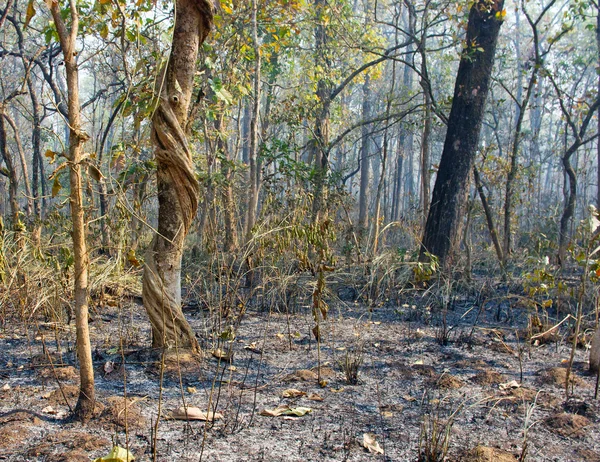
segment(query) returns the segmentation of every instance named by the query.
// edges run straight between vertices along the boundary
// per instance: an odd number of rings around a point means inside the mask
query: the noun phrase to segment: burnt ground
[[[83,461],[106,455],[114,441],[129,448],[138,461],[152,460],[153,443],[158,461],[365,461],[369,460],[412,461],[437,437],[442,438],[451,419],[447,461],[517,461],[527,444],[527,461],[600,461],[600,405],[594,396],[595,378],[587,375],[587,352],[582,348],[576,352],[571,398],[565,402],[565,365],[571,351],[567,336],[554,336],[537,346],[517,337],[532,313],[523,307],[489,303],[481,311],[467,300],[455,302],[447,314],[448,337],[445,343],[440,313],[426,311],[416,297],[407,304],[389,304],[370,310],[356,303],[340,303],[330,308],[329,319],[323,324],[320,349],[311,332],[313,322],[307,305],[293,314],[247,309],[234,340],[217,338],[226,326],[215,329],[213,316],[197,308],[187,309],[187,316],[202,342],[206,357],[201,361],[167,358],[163,375],[155,352],[148,351],[149,329],[143,307],[131,301],[118,307],[105,305],[92,312],[92,338],[99,405],[98,416],[85,426],[63,420],[77,397],[77,374],[73,351],[74,327],[49,323],[31,324],[26,331],[21,323],[7,322],[0,334],[0,461]],[[216,410],[224,417],[212,423],[175,420],[164,418],[185,402],[189,406]],[[311,412],[303,416],[264,417],[260,411],[283,405],[311,408]],[[370,454],[363,446],[363,434],[372,433],[386,454]],[[358,384],[348,384],[343,364],[359,361]],[[296,389],[307,394],[292,398],[281,397],[285,390]],[[218,359],[210,353],[217,349],[232,359]]]

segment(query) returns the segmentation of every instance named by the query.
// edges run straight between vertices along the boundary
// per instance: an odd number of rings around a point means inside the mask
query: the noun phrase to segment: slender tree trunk
[[[437,256],[442,267],[449,267],[459,242],[467,197],[469,177],[478,147],[480,132],[493,64],[498,35],[502,21],[495,15],[503,9],[504,0],[494,0],[491,4],[486,0],[480,0],[473,5],[470,11],[466,37],[466,48],[463,52],[457,75],[451,112],[448,122],[448,128],[423,239],[420,256],[420,260],[428,260],[427,252]]]
[[[360,178],[359,201],[358,234],[359,243],[362,245],[368,235],[369,186],[371,159],[370,160],[371,151],[370,126],[366,124],[362,126],[362,144],[360,154]],[[363,87],[362,116],[364,121],[371,119],[371,99],[370,78],[367,73]]]
[[[185,131],[196,69],[199,46],[205,39],[212,25],[212,4],[207,0],[177,0],[175,23],[171,53],[158,105],[152,121],[152,141],[155,147],[159,209],[158,214],[158,232],[154,237],[146,256],[143,279],[143,301],[152,326],[152,347],[185,348],[199,353],[199,346],[194,334],[181,309],[181,264],[184,240],[198,208],[199,186],[187,138]]]
[[[316,172],[313,199],[312,221],[317,222],[321,215],[325,200],[325,185],[328,162],[327,155],[325,151],[328,140],[329,113],[331,101],[330,88],[330,84],[322,77],[317,83],[316,95],[319,102],[316,109],[316,114],[314,130],[314,138],[311,143],[311,158],[314,162]],[[326,0],[314,0],[316,25],[315,30],[315,68],[320,67],[329,69],[329,62],[325,55],[327,43],[327,32],[325,24],[325,14]]]
[[[223,159],[220,166],[222,175],[225,181],[224,182],[222,194],[225,234],[223,248],[225,252],[232,252],[237,246],[237,237],[235,215],[235,203],[233,187],[233,174],[229,164],[231,160],[227,141],[223,133],[223,114],[219,114],[215,120],[215,129],[218,134],[216,141],[216,146],[217,150],[221,155]]]
[[[425,114],[424,127],[422,135],[421,152],[421,201],[423,212],[422,221],[424,229],[428,214],[430,202],[430,184],[431,180],[430,167],[430,144],[432,120],[431,101],[431,97],[427,91],[425,93]]]
[[[68,98],[69,150],[67,159],[69,167],[70,199],[74,263],[74,289],[77,343],[77,354],[80,365],[80,389],[78,401],[74,413],[74,417],[84,422],[88,421],[93,415],[95,404],[94,375],[88,321],[88,276],[89,258],[86,240],[86,224],[83,200],[83,170],[81,164],[84,144],[89,138],[82,128],[81,124],[79,94],[78,67],[76,60],[76,42],[79,25],[79,16],[75,0],[70,0],[70,11],[71,23],[69,31],[62,18],[59,4],[54,2],[50,4],[50,10],[58,33],[63,54],[67,85]]]
[[[484,211],[488,228],[500,265],[503,266],[504,262],[504,257],[494,222],[492,213],[487,200],[483,187],[478,169],[475,166],[474,173],[475,183]]]
[[[257,4],[257,0],[252,0],[252,28],[255,59],[254,76],[254,96],[250,126],[249,155],[250,176],[249,181],[249,192],[247,204],[247,210],[245,236],[246,241],[250,240],[255,223],[258,204],[258,196],[260,181],[260,174],[258,164],[258,127],[260,112],[261,88],[261,61],[260,46],[258,38]]]
[[[597,141],[597,202],[596,206],[599,211],[600,209],[600,137]],[[597,48],[599,68],[600,68],[600,3],[598,3],[597,8],[596,35]],[[597,128],[599,134],[600,132],[600,108],[597,117]],[[598,78],[598,94],[600,94],[600,72]]]
[[[31,186],[29,178],[28,166],[25,158],[25,154],[20,136],[19,131],[13,119],[5,112],[4,117],[11,127],[13,131],[14,135],[22,171],[23,183],[24,184],[27,202],[26,215],[29,220],[33,212],[33,204]]]
[[[17,196],[18,194],[18,179],[15,164],[8,148],[7,141],[4,113],[5,110],[4,103],[0,103],[0,154],[6,166],[7,174],[9,181],[9,200],[11,216],[11,225],[16,233],[20,232],[19,208]]]

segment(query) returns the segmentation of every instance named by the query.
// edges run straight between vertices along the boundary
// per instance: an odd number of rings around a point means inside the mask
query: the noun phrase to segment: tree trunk
[[[446,138],[421,247],[420,260],[428,261],[427,252],[438,257],[441,265],[446,268],[450,265],[459,243],[467,196],[469,179],[478,147],[480,130],[484,113],[484,106],[488,92],[498,35],[502,21],[495,15],[503,10],[504,0],[494,0],[491,4],[485,0],[479,0],[470,10],[466,41],[458,71]]]
[[[359,243],[362,245],[368,235],[368,204],[370,171],[371,161],[370,157],[371,149],[370,126],[366,123],[362,128],[362,144],[360,154],[360,178],[359,201],[358,234]],[[371,117],[371,100],[370,79],[367,73],[363,87],[363,91],[362,114],[363,120],[369,120]]]
[[[600,209],[600,138],[597,142],[597,202],[596,206],[599,211]],[[600,2],[597,6],[596,36],[597,47],[599,66],[600,69]],[[600,108],[598,111],[598,124],[597,129],[600,134]],[[598,94],[600,94],[600,73],[598,76]]]
[[[187,126],[188,111],[191,99],[199,47],[209,33],[213,19],[211,2],[207,0],[177,0],[176,13],[171,53],[160,95],[160,100],[152,121],[152,141],[155,147],[159,209],[158,214],[158,232],[154,237],[145,259],[142,296],[152,327],[152,346],[158,348],[185,348],[199,353],[199,346],[194,334],[181,309],[181,264],[184,240],[198,207],[199,186],[186,134],[183,128]]]
[[[494,223],[493,216],[488,203],[483,187],[478,169],[475,166],[474,171],[475,184],[482,204],[487,224],[498,259],[502,268],[505,260],[504,259],[496,228]]]
[[[328,162],[327,154],[325,148],[328,143],[329,113],[331,101],[331,91],[330,84],[322,77],[317,83],[316,95],[319,102],[317,106],[314,130],[314,138],[311,143],[311,160],[314,160],[315,172],[312,218],[313,224],[319,220],[325,201],[325,185]],[[314,0],[316,25],[315,30],[315,68],[322,67],[329,70],[330,64],[325,56],[328,36],[324,20],[326,4],[325,0]]]
[[[15,141],[16,143],[20,161],[27,202],[26,215],[30,219],[33,212],[33,207],[31,185],[29,178],[28,168],[23,147],[19,133],[19,131],[13,119],[5,112],[4,117],[11,127],[14,133]]]
[[[246,241],[250,240],[252,234],[252,230],[255,224],[258,205],[258,193],[260,182],[260,173],[258,163],[258,125],[260,113],[261,87],[261,63],[260,46],[258,36],[257,9],[258,11],[257,0],[252,0],[252,12],[253,42],[255,58],[254,77],[254,97],[250,124],[249,157],[249,193],[247,202],[245,236]]]
[[[11,218],[11,226],[17,234],[20,230],[19,209],[17,197],[18,191],[18,180],[16,171],[12,156],[8,149],[4,114],[5,108],[3,102],[0,105],[0,154],[6,166],[8,181],[9,179],[9,199]]]
[[[84,144],[89,138],[81,126],[79,95],[78,68],[75,49],[79,23],[79,18],[75,0],[70,0],[71,30],[67,29],[62,18],[59,3],[52,2],[50,8],[59,37],[64,60],[68,95],[69,150],[67,160],[69,164],[70,198],[74,263],[74,289],[77,347],[77,354],[80,365],[80,386],[78,402],[74,411],[74,417],[84,422],[88,421],[93,415],[95,404],[94,375],[88,321],[88,276],[89,258],[86,240],[86,222],[84,213],[83,194],[82,161]]]

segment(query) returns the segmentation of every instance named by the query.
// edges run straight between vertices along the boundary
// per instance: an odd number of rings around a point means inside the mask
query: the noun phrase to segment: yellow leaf
[[[34,9],[34,4],[33,0],[29,0],[29,1],[26,12],[26,16],[24,25],[24,29],[26,29],[32,18],[35,16],[36,12],[35,7]]]
[[[118,446],[114,446],[107,456],[98,458],[93,462],[129,462],[135,459],[131,452],[124,448]]]
[[[222,4],[222,8],[225,12],[229,14],[233,14],[233,12],[232,8],[226,5]]]
[[[127,254],[127,259],[130,264],[134,267],[137,268],[141,266],[141,264],[137,258],[134,250],[130,249]]]
[[[57,153],[51,150],[47,150],[45,153],[45,157],[49,158],[50,160],[49,159],[50,164],[54,163]]]
[[[59,181],[57,176],[56,178],[55,176],[52,188],[52,196],[53,198],[56,197],[62,188],[62,186]]]

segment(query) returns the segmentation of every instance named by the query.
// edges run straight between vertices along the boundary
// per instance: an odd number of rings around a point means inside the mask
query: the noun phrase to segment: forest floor
[[[0,334],[0,460],[64,462],[86,461],[106,455],[114,442],[128,447],[139,462],[152,460],[154,446],[157,461],[417,461],[424,448],[435,450],[435,440],[449,436],[447,461],[518,461],[526,443],[528,461],[600,461],[600,404],[594,399],[595,378],[587,375],[587,351],[576,350],[570,399],[565,400],[564,382],[571,345],[565,335],[535,345],[517,337],[532,313],[526,308],[506,301],[476,306],[470,298],[456,299],[447,312],[445,329],[439,313],[427,311],[427,302],[418,295],[399,305],[390,303],[370,310],[352,301],[331,306],[328,319],[321,327],[322,339],[320,346],[315,343],[309,306],[305,306],[293,314],[248,309],[233,340],[203,341],[205,359],[195,362],[185,355],[167,358],[163,368],[149,349],[149,325],[142,306],[133,299],[116,307],[106,303],[92,311],[92,333],[99,412],[86,426],[64,420],[77,398],[77,373],[73,350],[74,326],[43,323],[26,329],[19,323],[7,322]],[[205,410],[210,407],[223,416],[213,422],[173,420],[168,417],[183,404]],[[187,317],[202,340],[216,330],[212,316],[196,306],[186,308]],[[304,415],[265,416],[260,411],[273,410],[282,404]],[[364,445],[364,434],[371,434],[385,454],[370,453]],[[344,369],[359,362],[357,384],[349,384]],[[231,360],[216,359],[231,352]]]

